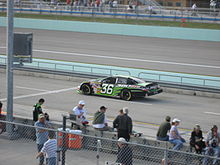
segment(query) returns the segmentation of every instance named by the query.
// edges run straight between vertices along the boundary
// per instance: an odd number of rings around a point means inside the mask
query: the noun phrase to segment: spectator
[[[39,153],[38,153],[36,158],[43,156],[45,154],[46,154],[47,160],[47,165],[56,165],[56,161],[57,153],[56,155],[57,149],[57,140],[55,138],[55,132],[51,131],[48,132],[48,137],[49,139],[44,143],[43,147]]]
[[[1,101],[0,102],[0,116],[1,118],[2,109],[3,105]]]
[[[100,109],[101,110],[99,110],[94,114],[93,125],[94,128],[101,131],[105,131],[109,130],[109,128],[107,123],[107,119],[105,113],[107,108],[105,106],[101,106]]]
[[[132,124],[132,120],[128,115],[128,108],[126,107],[123,108],[123,113],[117,116],[115,120],[113,122],[113,127],[116,128],[117,128],[118,136],[118,140],[121,137],[125,138],[127,142],[128,141],[130,140],[130,134],[132,134],[132,129],[133,125]]]
[[[161,123],[161,124],[158,130],[157,135],[157,140],[166,141],[170,140],[169,139],[169,136],[167,134],[168,132],[171,128],[170,120],[171,120],[170,116],[166,116],[165,121]]]
[[[78,106],[77,106],[73,108],[73,112],[77,117],[79,120],[84,126],[88,124],[89,123],[87,119],[86,118],[86,110],[84,109],[85,103],[85,101],[81,100],[80,99]]]
[[[35,124],[36,127],[39,127],[37,128],[36,129],[36,141],[37,145],[38,151],[39,153],[43,147],[44,143],[48,140],[48,131],[44,129],[43,128],[48,128],[49,126],[46,120],[44,115],[43,114],[39,114],[39,118],[37,122]],[[44,157],[45,156],[41,155],[38,157],[40,158],[39,161],[39,165],[43,165],[44,161]],[[43,127],[41,128],[43,129],[39,128],[40,127]]]
[[[190,146],[195,148],[195,150],[197,154],[201,154],[203,149],[204,147],[205,149],[205,142],[203,141],[203,137],[201,129],[199,125],[196,125],[194,128],[194,129],[191,134],[190,142]]]
[[[220,141],[220,133],[218,132],[218,128],[215,124],[211,129],[212,130],[208,132],[206,141],[205,142],[206,147],[205,150],[205,155],[211,155],[212,152],[216,158],[219,157],[220,157],[220,149],[219,145]],[[203,163],[203,165],[207,165],[208,163],[208,158],[204,158]],[[219,164],[218,162],[217,164],[217,159],[213,160],[212,164],[215,165]]]
[[[38,121],[38,117],[40,113],[41,115],[43,113],[41,105],[42,106],[44,104],[45,100],[42,98],[40,99],[39,99],[38,103],[37,103],[32,107],[34,107],[33,110],[33,120],[34,122]]]
[[[128,145],[125,139],[121,137],[121,138],[118,139],[118,145],[119,149],[118,151],[116,163],[121,163],[123,165],[132,165],[133,161],[132,160],[133,154],[131,149]]]
[[[174,118],[172,122],[172,126],[171,128],[169,138],[169,142],[175,145],[173,149],[174,150],[180,150],[182,148],[183,144],[184,142],[185,144],[185,139],[183,139],[180,135],[178,130],[177,128],[178,124],[179,126],[180,120],[176,118],[175,119]]]

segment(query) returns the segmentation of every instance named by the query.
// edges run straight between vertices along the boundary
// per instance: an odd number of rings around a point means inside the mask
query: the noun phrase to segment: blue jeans
[[[39,161],[39,163],[40,165],[44,163],[44,156],[40,156]],[[38,152],[40,152],[43,147],[43,144],[37,144]]]
[[[220,156],[220,147],[214,147],[216,148],[210,147],[206,147],[205,150],[205,155],[206,155],[210,156],[212,152],[213,154],[213,156],[217,158],[219,158]],[[207,165],[208,163],[208,159],[206,156],[203,160],[203,165]],[[212,163],[214,165],[216,164],[217,165],[216,163],[217,161],[215,158]]]
[[[173,140],[169,140],[169,142],[175,145],[173,149],[174,150],[180,150],[182,147],[184,142],[185,143],[186,142],[185,139],[171,139]]]
[[[169,136],[168,135],[165,137],[158,137],[157,135],[157,140],[164,141],[169,141]]]
[[[47,158],[47,165],[56,165],[56,157],[50,157],[52,158]]]

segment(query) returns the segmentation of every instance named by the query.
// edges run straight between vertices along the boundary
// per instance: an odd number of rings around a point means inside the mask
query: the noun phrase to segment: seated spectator
[[[161,124],[158,130],[157,135],[157,140],[166,141],[170,140],[169,139],[169,136],[167,134],[171,127],[170,120],[171,120],[170,116],[167,116],[165,119],[165,121],[161,123]]]
[[[94,114],[93,125],[94,128],[101,131],[105,131],[109,130],[109,129],[106,116],[105,113],[107,108],[105,106],[101,106],[100,109],[101,110],[99,110]]]
[[[86,110],[84,109],[85,103],[85,101],[81,100],[80,99],[78,106],[77,106],[73,108],[73,113],[77,116],[77,120],[78,118],[79,120],[84,126],[88,124],[89,123],[87,119],[86,118]]]
[[[190,146],[195,148],[195,150],[197,154],[201,154],[203,150],[204,147],[205,149],[205,142],[203,141],[203,137],[201,129],[199,125],[196,125],[194,128],[194,129],[191,134],[190,142]]]
[[[215,124],[211,129],[212,130],[208,132],[206,141],[205,142],[206,147],[205,150],[205,155],[209,155],[214,154],[215,158],[220,157],[220,149],[219,145],[220,141],[220,133],[218,132],[218,128]],[[208,163],[208,159],[206,156],[203,161],[203,165],[207,165]],[[214,165],[220,164],[220,162],[217,162],[217,159],[214,159],[212,163]]]
[[[182,135],[180,135],[178,130],[177,128],[178,124],[179,126],[180,120],[176,118],[174,120],[173,118],[172,125],[170,132],[169,138],[169,142],[175,145],[173,149],[174,150],[180,150],[182,148],[183,144],[184,142],[185,144],[185,139],[180,136]]]

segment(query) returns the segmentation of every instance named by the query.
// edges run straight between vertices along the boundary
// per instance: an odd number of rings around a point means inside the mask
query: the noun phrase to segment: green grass
[[[122,19],[116,18],[105,18],[87,17],[68,16],[56,15],[49,15],[31,14],[15,13],[15,17],[22,18],[44,19],[60,20],[73,21],[95,22],[109,23],[126,24],[142,25],[161,26],[180,27],[183,27],[183,24],[181,22],[169,21],[162,21],[146,20],[130,19],[120,18]],[[220,24],[202,23],[198,23],[186,22],[184,26],[184,28],[191,28],[210,29],[215,29],[220,30]],[[0,16],[6,16],[6,13],[0,13]]]

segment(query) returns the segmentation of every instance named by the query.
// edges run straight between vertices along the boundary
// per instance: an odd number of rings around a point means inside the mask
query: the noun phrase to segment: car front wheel
[[[92,90],[90,86],[87,84],[83,84],[81,88],[83,94],[88,95],[92,94]]]
[[[121,95],[121,99],[128,101],[130,101],[132,99],[132,95],[131,91],[127,90],[124,90],[122,91],[120,97]]]

